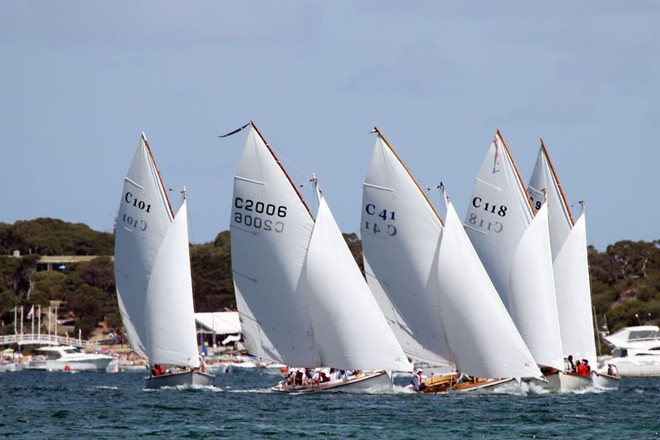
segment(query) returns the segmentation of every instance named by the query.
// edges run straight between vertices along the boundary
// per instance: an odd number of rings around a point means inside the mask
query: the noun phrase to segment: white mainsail
[[[583,212],[574,225],[569,205],[567,202],[543,141],[541,141],[541,146],[534,169],[528,185],[528,191],[532,200],[537,200],[544,192],[547,196],[550,228],[550,239],[553,257],[553,270],[563,352],[567,355],[571,355],[576,359],[588,359],[591,365],[596,365],[596,354],[594,330],[592,324],[591,298],[588,269],[585,213]]]
[[[230,221],[232,269],[237,302],[246,349],[251,354],[276,361],[298,366],[314,366],[320,363],[314,343],[312,324],[308,312],[309,305],[306,297],[298,295],[297,291],[309,243],[314,225],[314,221],[307,207],[286,173],[254,125],[250,123],[250,129],[234,182],[232,217]]]
[[[490,147],[476,179],[464,226],[469,237],[496,289],[501,296],[512,318],[535,360],[540,365],[563,369],[563,357],[552,273],[552,262],[550,250],[547,210],[543,205],[536,215],[511,155],[498,131]]]
[[[373,273],[369,281],[382,286],[395,308],[413,324],[421,317],[428,317],[430,330],[419,327],[416,336],[424,331],[445,335],[447,345],[441,346],[460,371],[478,377],[533,377],[541,375],[529,351],[508,314],[470,242],[451,203],[447,200],[447,221],[444,227],[438,214],[406,167],[379,131],[375,129],[378,134],[363,191],[362,231],[363,251]],[[410,302],[424,308],[423,313]],[[433,341],[427,336],[418,340]]]
[[[247,349],[250,353],[291,365],[310,367],[329,366],[345,369],[384,369],[409,372],[412,368],[378,308],[320,192],[318,217],[315,223],[302,199],[276,158],[251,122],[250,131],[235,182],[231,225],[232,249],[232,265],[239,312]]]
[[[544,201],[547,200],[550,232],[550,239],[552,251],[553,262],[562,247],[574,224],[571,212],[558,179],[555,173],[543,141],[541,139],[541,145],[534,168],[527,187],[529,197],[537,210],[538,210]]]
[[[185,200],[175,218],[172,210],[146,138],[143,134],[126,177],[118,214],[115,241],[115,275],[121,315],[132,349],[152,363],[193,367],[199,367],[194,318],[187,224],[187,210]]]
[[[396,334],[402,338],[401,343],[413,359],[436,365],[454,365],[439,310],[434,259],[437,253],[442,226],[440,218],[406,169],[379,135],[376,140],[369,167],[363,187],[363,199],[361,219],[361,235],[367,278],[373,291],[385,290],[392,306],[386,304],[382,295],[380,301],[384,311],[391,310],[390,322],[398,322]],[[412,338],[416,344],[407,340]]]

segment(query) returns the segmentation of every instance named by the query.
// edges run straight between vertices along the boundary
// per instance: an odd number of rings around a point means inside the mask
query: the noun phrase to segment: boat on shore
[[[44,346],[36,349],[37,354],[33,355],[25,368],[32,370],[41,370],[53,372],[58,371],[74,372],[83,371],[106,371],[110,364],[115,358],[110,355],[94,353],[85,353],[76,347],[70,346]]]
[[[22,362],[23,359],[21,354],[16,352],[12,348],[7,348],[0,353],[0,372],[17,372],[23,370],[25,366],[25,362]]]

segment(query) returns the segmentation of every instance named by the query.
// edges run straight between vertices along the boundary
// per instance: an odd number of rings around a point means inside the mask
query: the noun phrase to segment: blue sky
[[[659,213],[660,99],[660,3],[649,1],[520,2],[508,1],[257,1],[172,1],[136,0],[111,2],[0,0],[0,143],[3,164],[0,221],[7,223],[45,216],[84,223],[97,230],[112,232],[125,173],[143,130],[147,135],[166,186],[188,188],[191,242],[211,242],[218,232],[228,229],[233,178],[245,139],[244,133],[223,140],[216,137],[252,119],[283,161],[295,183],[303,183],[315,172],[343,232],[359,232],[361,190],[374,141],[369,129],[377,124],[421,183],[431,186],[443,180],[460,216],[465,215],[474,179],[496,129],[500,128],[525,181],[529,178],[543,136],[570,203],[587,200],[589,241],[600,250],[619,240],[659,240]]]

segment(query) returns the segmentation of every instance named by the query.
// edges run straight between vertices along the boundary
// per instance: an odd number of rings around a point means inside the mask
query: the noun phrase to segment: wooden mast
[[[280,161],[262,135],[252,120],[249,123],[254,129],[259,136],[266,147],[286,177],[302,203],[311,217],[314,218],[308,206],[302,196],[286,171],[282,165]]]
[[[513,158],[499,129],[497,129],[497,135],[502,142],[503,146],[508,157],[511,162],[518,179],[520,185],[530,208],[534,217],[536,212],[536,211],[526,190],[526,186],[521,176]]]
[[[568,213],[569,219],[572,227],[575,224],[570,207],[565,196],[563,189],[557,175],[544,143],[543,139],[541,137],[541,147],[544,155],[547,161],[553,176],[553,178],[556,183],[558,188],[565,208]]]
[[[160,173],[152,152],[145,134],[143,131],[141,135],[143,141],[145,145],[149,156],[156,172],[161,188],[161,192],[164,196],[168,207],[171,219],[175,218],[174,217],[174,212],[172,207]]]

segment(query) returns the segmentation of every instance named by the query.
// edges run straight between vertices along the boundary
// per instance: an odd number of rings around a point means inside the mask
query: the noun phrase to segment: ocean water
[[[189,390],[172,389],[146,390],[142,373],[53,373],[34,371],[0,374],[0,437],[34,439],[92,439],[155,438],[198,439],[228,438],[235,439],[520,439],[643,439],[660,438],[660,378],[623,379],[619,390],[562,394],[545,394],[534,392],[507,394],[469,394],[435,395],[415,394],[405,389],[409,379],[397,376],[393,392],[384,394],[342,394],[282,395],[268,391],[281,377],[266,370],[236,369],[216,376],[215,387]]]

